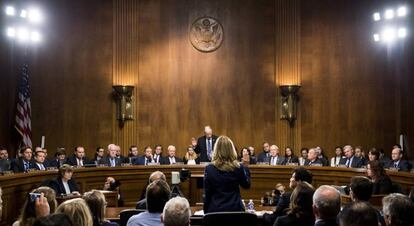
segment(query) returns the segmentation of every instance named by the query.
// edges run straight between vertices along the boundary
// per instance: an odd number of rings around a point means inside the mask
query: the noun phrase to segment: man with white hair
[[[270,148],[270,153],[269,164],[273,166],[278,165],[282,165],[284,161],[284,158],[279,155],[279,149],[277,145],[271,145]]]
[[[205,135],[203,136],[198,138],[197,142],[193,142],[192,144],[195,152],[200,155],[200,162],[210,162],[211,160],[212,155],[215,143],[218,137],[214,135],[212,130],[210,126],[205,126],[205,131],[204,129]]]
[[[189,203],[187,199],[178,196],[171,199],[165,204],[162,215],[161,216],[161,220],[164,224],[164,226],[186,226],[190,225],[190,221],[191,211]]]
[[[339,163],[339,165],[345,165],[346,167],[353,168],[361,168],[363,163],[363,161],[359,158],[355,156],[354,155],[354,151],[352,146],[350,145],[345,145],[343,149],[344,151],[345,158],[342,158]]]
[[[408,196],[398,193],[393,193],[384,197],[382,201],[383,211],[385,222],[387,226],[410,226],[414,225],[414,218],[412,215],[414,211],[414,203],[410,200]]]
[[[338,190],[331,186],[325,185],[321,185],[315,192],[313,196],[313,210],[315,217],[315,226],[336,226],[338,225],[336,221],[338,213],[340,212],[341,204],[341,199],[340,194]]]
[[[172,145],[170,145],[167,147],[168,155],[169,156],[165,157],[164,164],[170,165],[173,164],[181,163],[184,161],[180,158],[176,157],[176,147]]]
[[[318,156],[317,152],[315,148],[310,148],[308,152],[308,159],[305,160],[304,166],[322,166],[322,163],[318,157]]]
[[[112,167],[120,166],[122,162],[119,158],[116,157],[117,150],[120,149],[119,146],[118,146],[114,144],[110,144],[108,145],[107,156],[99,160],[98,164],[100,164]]]

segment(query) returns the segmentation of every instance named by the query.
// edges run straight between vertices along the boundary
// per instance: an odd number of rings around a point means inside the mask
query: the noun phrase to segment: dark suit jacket
[[[143,156],[140,156],[134,159],[133,160],[132,164],[137,165],[145,165],[145,158],[147,157]],[[151,159],[147,159],[149,160],[146,162],[150,163],[151,161]]]
[[[165,157],[161,156],[160,156],[156,158],[160,158],[158,160],[158,162],[154,156],[154,162],[161,163],[159,164],[164,164],[165,160]]]
[[[67,159],[67,164],[74,166],[77,166],[77,160],[75,155],[73,155]],[[83,157],[82,159],[83,161],[83,165],[89,164],[91,163],[87,157]]]
[[[305,161],[304,166],[320,165],[323,166],[323,164],[319,158],[316,159],[312,162],[311,163],[309,159],[307,159]]]
[[[240,186],[244,188],[250,188],[251,183],[250,178],[250,172],[248,168],[242,165],[234,170],[229,172],[221,171],[213,165],[206,165],[204,173],[204,191],[205,197],[203,209],[205,213],[227,211],[244,211],[244,205],[241,200],[240,191]]]
[[[25,172],[23,160],[22,158],[18,158],[20,159],[15,159],[11,164],[11,168],[14,172],[18,173],[16,172]],[[33,161],[29,161],[29,169],[31,169],[35,168]]]
[[[373,195],[382,194],[388,194],[392,192],[392,183],[391,179],[387,176],[384,176],[377,181],[379,182],[373,183]]]
[[[274,226],[312,226],[314,225],[314,221],[313,217],[309,216],[310,217],[305,217],[301,219],[297,218],[294,214],[287,214],[289,215],[282,216],[277,218],[274,224]]]
[[[298,163],[299,165],[299,161],[298,157],[294,156],[293,156],[289,159],[285,157],[284,160],[283,165],[285,165],[289,163]]]
[[[110,159],[109,157],[105,157],[101,159],[100,159],[98,163],[99,164],[103,164],[107,166],[111,166]],[[122,162],[120,158],[114,158],[115,160],[115,166],[121,166],[121,165]]]
[[[59,160],[55,159],[51,161],[50,160],[50,165],[48,166],[53,167],[60,168],[62,165],[67,163],[67,159],[63,160],[65,161],[60,162]]]
[[[362,159],[354,156],[350,158],[353,158],[351,165],[348,167],[353,168],[361,168],[363,164],[363,163]],[[349,158],[343,158],[339,161],[339,165],[346,165],[346,163],[348,159]]]
[[[200,162],[210,162],[210,160],[208,158],[207,153],[206,136],[201,136],[203,137],[199,137],[197,141],[197,145],[194,149],[194,151],[198,154],[200,154],[199,159],[200,157]],[[215,143],[218,137],[214,135],[212,135],[212,151],[213,151]]]
[[[164,164],[167,165],[171,164],[170,161],[169,157],[168,156],[164,158]],[[181,158],[175,157],[175,162],[178,163],[183,163],[183,160]]]
[[[58,177],[57,179],[50,181],[49,186],[51,188],[55,190],[57,196],[58,195],[66,194],[66,193],[61,177]],[[80,191],[79,188],[74,179],[72,179],[68,181],[69,189],[70,187],[70,192],[79,191]]]
[[[278,217],[286,215],[286,211],[289,207],[290,203],[291,192],[286,192],[282,194],[276,206],[275,211],[271,214],[264,214],[263,217],[264,225],[265,225],[269,226],[274,224],[275,221]]]
[[[336,220],[337,219],[326,219],[328,220],[322,219],[320,219],[316,222],[315,222],[314,226],[338,226],[338,224]]]
[[[257,162],[269,162],[270,155],[270,151],[266,153],[267,152],[262,151],[261,154],[260,152],[257,158]],[[266,156],[268,155],[269,157]]]
[[[49,168],[49,166],[47,162],[44,162],[43,165],[45,169],[44,169],[45,171],[48,166]],[[41,170],[40,167],[35,163],[37,162],[34,162],[34,166],[37,170]]]
[[[0,159],[0,172],[5,171],[9,171],[11,168],[11,161],[8,159]]]
[[[399,162],[398,167],[397,167],[399,171],[410,171],[411,169],[410,163],[408,161],[404,160],[401,159]],[[386,168],[394,168],[395,161],[391,160],[388,164],[387,166],[386,164]]]

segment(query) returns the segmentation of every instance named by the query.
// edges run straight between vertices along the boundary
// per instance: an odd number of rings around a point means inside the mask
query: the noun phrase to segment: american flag
[[[22,145],[26,147],[32,147],[31,136],[31,111],[30,92],[29,79],[28,68],[28,64],[24,63],[22,67],[22,75],[18,91],[16,118],[15,116],[16,123],[15,127],[22,137]]]

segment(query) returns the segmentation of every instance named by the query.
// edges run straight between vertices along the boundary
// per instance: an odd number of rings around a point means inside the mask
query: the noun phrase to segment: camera
[[[40,198],[41,196],[41,194],[39,193],[29,193],[30,200],[31,202],[35,202],[37,198]]]

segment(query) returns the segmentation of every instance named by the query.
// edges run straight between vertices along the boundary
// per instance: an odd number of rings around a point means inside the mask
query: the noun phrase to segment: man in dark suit
[[[9,171],[11,166],[11,163],[13,160],[9,158],[8,152],[6,148],[2,147],[0,147],[0,172],[5,171]]]
[[[270,154],[270,146],[268,142],[264,142],[263,145],[263,151],[260,153],[259,154],[257,158],[257,162],[269,162]]]
[[[354,151],[352,147],[353,146],[347,145],[343,147],[345,158],[342,158],[339,163],[339,165],[344,165],[350,168],[361,168],[363,163],[362,159],[358,158],[359,157],[354,156]]]
[[[131,165],[134,161],[134,159],[138,158],[138,147],[135,145],[131,145],[129,149],[129,153],[127,158],[125,158],[123,162],[126,163],[131,163]]]
[[[67,160],[65,150],[64,148],[58,148],[55,154],[55,160],[54,158],[51,162],[50,160],[50,166],[53,167],[59,168],[64,164],[66,164]]]
[[[109,144],[108,147],[107,156],[99,160],[98,164],[105,165],[111,167],[113,167],[120,166],[122,162],[120,158],[117,158],[116,152],[117,153],[118,146],[114,144]]]
[[[410,171],[411,169],[410,163],[407,161],[402,159],[403,155],[403,153],[401,149],[397,147],[392,150],[391,156],[392,160],[390,161],[386,167],[387,168],[394,168],[398,170],[399,171]]]
[[[175,156],[176,154],[176,150],[175,146],[171,145],[169,145],[167,149],[168,151],[168,156],[164,158],[164,164],[168,165],[180,163],[183,163],[183,161],[182,159]]]
[[[318,154],[315,148],[310,148],[308,152],[308,159],[305,160],[304,166],[322,166],[323,164],[319,158],[318,159]]]
[[[210,126],[205,126],[205,131],[204,129],[205,135],[203,136],[198,138],[197,142],[193,142],[192,144],[195,152],[200,155],[199,160],[200,158],[200,162],[210,162],[211,160],[212,155],[215,143],[218,137],[214,135]]]
[[[337,216],[341,209],[341,199],[340,194],[338,190],[331,186],[325,185],[321,185],[315,192],[313,196],[313,210],[315,217],[315,226],[336,226],[338,225],[336,221]]]
[[[134,159],[133,160],[132,164],[137,165],[148,165],[150,163],[154,163],[153,158],[153,152],[151,147],[150,146],[146,146],[148,147],[145,147],[144,155]]]
[[[33,169],[35,167],[33,162],[32,159],[32,150],[30,147],[26,147],[20,150],[22,157],[13,161],[11,165],[11,169],[15,172],[25,172],[29,170],[29,169]]]
[[[154,150],[154,162],[156,163],[163,164],[165,162],[165,158],[162,155],[162,153],[163,149],[161,145],[155,145]]]
[[[45,171],[48,166],[49,165],[45,162],[46,154],[42,149],[35,152],[35,161],[34,165],[37,170],[40,170]]]
[[[70,165],[75,166],[84,166],[85,164],[89,164],[89,160],[88,159],[85,155],[85,151],[84,147],[80,146],[79,146],[75,148],[74,155],[69,158],[68,159],[67,163]]]
[[[284,161],[284,157],[280,156],[279,154],[279,150],[278,146],[274,145],[273,144],[270,148],[270,151],[269,164],[273,166],[279,165],[283,165]]]

